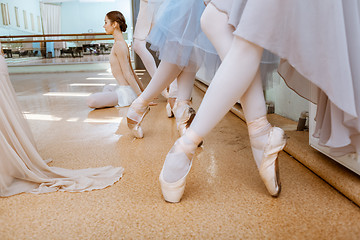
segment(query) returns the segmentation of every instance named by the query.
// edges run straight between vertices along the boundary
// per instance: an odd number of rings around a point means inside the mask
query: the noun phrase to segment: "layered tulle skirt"
[[[175,64],[181,67],[187,67],[188,70],[195,71],[200,67],[203,62],[206,55],[217,57],[216,51],[201,29],[200,22],[200,18],[205,8],[204,2],[201,0],[165,0],[159,9],[155,20],[155,24],[148,37],[147,41],[151,44],[150,48],[158,53],[158,56],[160,60]]]
[[[118,106],[121,107],[125,107],[131,105],[132,102],[138,97],[134,91],[131,87],[132,86],[117,86],[115,90],[116,93],[118,98]]]

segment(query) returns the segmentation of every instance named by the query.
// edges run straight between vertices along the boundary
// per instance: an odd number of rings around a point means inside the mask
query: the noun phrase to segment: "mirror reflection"
[[[32,65],[77,62],[108,62],[110,52],[114,42],[112,35],[107,35],[104,30],[103,26],[106,13],[113,10],[119,10],[123,13],[129,28],[123,35],[127,44],[131,49],[133,27],[132,4],[132,0],[2,0],[0,5],[1,9],[0,32],[0,39],[8,66],[19,65]]]

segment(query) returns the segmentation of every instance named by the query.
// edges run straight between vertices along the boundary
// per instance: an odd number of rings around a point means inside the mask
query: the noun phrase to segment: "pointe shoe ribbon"
[[[174,104],[173,110],[176,120],[177,126],[180,136],[184,135],[185,132],[187,128],[188,128],[195,117],[196,113],[194,109],[190,106],[190,100],[184,100],[182,101],[176,101],[175,106]]]
[[[130,107],[127,114],[127,124],[133,135],[137,138],[143,138],[143,131],[140,125],[146,115],[150,110],[150,107],[147,105],[143,106],[138,103],[133,102]]]

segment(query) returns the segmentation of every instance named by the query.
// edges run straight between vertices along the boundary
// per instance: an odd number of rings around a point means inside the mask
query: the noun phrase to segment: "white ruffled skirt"
[[[187,67],[194,71],[196,71],[203,62],[205,55],[208,54],[218,57],[215,49],[202,31],[200,24],[200,19],[205,7],[203,0],[165,0],[159,9],[155,20],[155,24],[146,40],[151,44],[150,48],[158,53],[159,59],[171,63],[175,64],[181,67]]]
[[[138,97],[134,91],[130,86],[117,86],[115,90],[116,93],[118,97],[118,106],[121,107],[125,107],[131,105],[132,102]]]

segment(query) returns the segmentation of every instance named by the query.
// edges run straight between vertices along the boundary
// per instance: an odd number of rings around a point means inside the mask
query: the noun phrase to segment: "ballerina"
[[[106,14],[104,28],[107,34],[112,34],[115,41],[110,54],[110,62],[112,73],[118,84],[117,86],[105,85],[102,92],[95,93],[89,96],[87,100],[88,106],[92,108],[96,108],[113,107],[117,105],[121,107],[129,106],[141,93],[145,89],[131,66],[130,56],[127,44],[124,39],[123,34],[126,31],[127,27],[125,19],[122,13],[118,11],[112,11]]]

